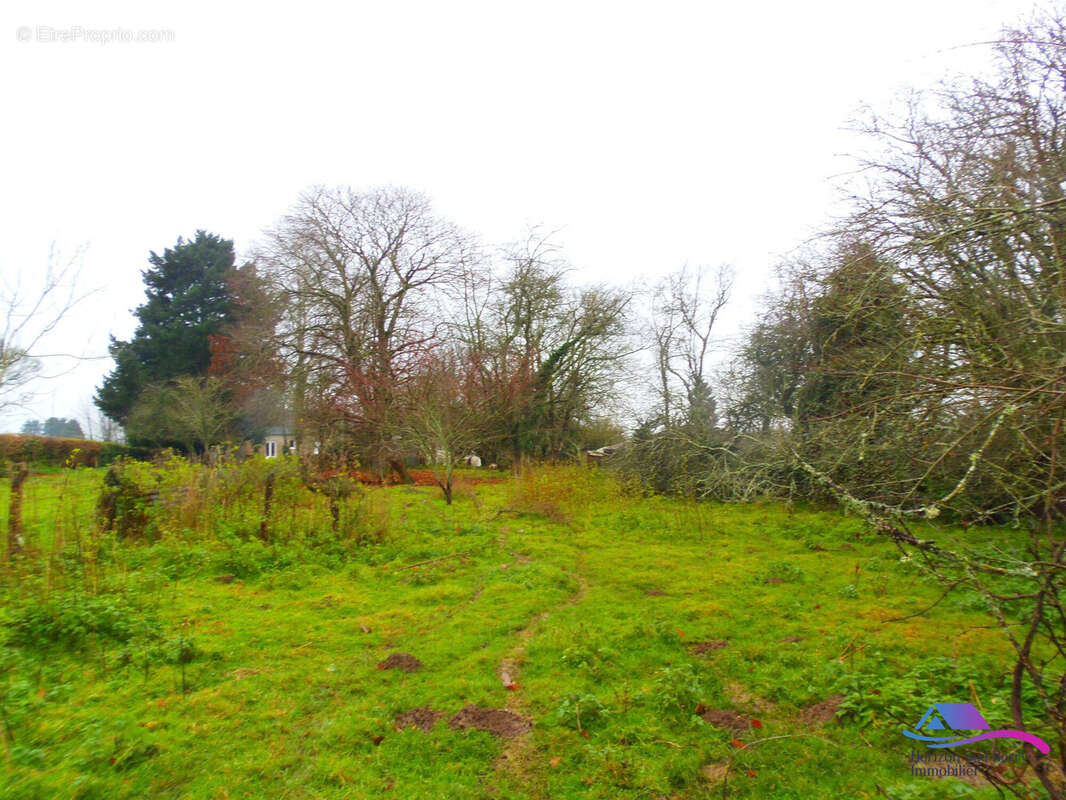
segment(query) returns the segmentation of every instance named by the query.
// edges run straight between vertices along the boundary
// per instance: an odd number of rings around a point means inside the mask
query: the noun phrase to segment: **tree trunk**
[[[407,484],[414,484],[415,482],[408,470],[402,459],[398,457],[392,456],[388,458],[387,463],[392,471],[399,476],[401,482]]]

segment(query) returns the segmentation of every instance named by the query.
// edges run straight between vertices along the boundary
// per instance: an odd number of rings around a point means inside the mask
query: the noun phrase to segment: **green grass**
[[[388,531],[377,539],[335,541],[326,530],[300,528],[296,510],[313,516],[315,498],[292,498],[292,528],[273,544],[262,544],[235,521],[222,531],[160,527],[152,540],[121,541],[96,531],[93,510],[102,474],[81,470],[29,479],[25,508],[32,555],[6,573],[2,599],[4,747],[0,798],[469,798],[876,797],[880,785],[894,798],[996,795],[955,781],[910,777],[908,741],[898,734],[934,700],[979,700],[990,721],[1004,713],[1009,652],[972,597],[951,597],[924,616],[893,622],[936,601],[939,588],[855,520],[832,513],[773,505],[727,506],[624,496],[604,477],[572,470],[542,471],[524,483],[467,488],[451,508],[430,487],[370,490]],[[505,742],[487,732],[451,730],[446,720],[468,704],[511,709],[533,720],[530,736]],[[396,716],[421,705],[446,713],[430,733],[394,729]],[[761,727],[733,733],[695,716],[697,704],[757,720]],[[803,722],[803,710],[836,694],[845,695],[844,718],[821,724]],[[425,666],[412,674],[375,668],[391,652],[413,653]],[[694,645],[711,639],[726,643],[698,654]],[[518,688],[503,686],[500,665],[505,664]],[[254,497],[241,512],[254,523]]]

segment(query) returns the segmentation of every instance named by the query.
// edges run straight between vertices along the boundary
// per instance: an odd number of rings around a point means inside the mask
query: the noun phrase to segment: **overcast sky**
[[[202,228],[230,238],[245,253],[307,186],[320,183],[367,187],[385,183],[409,186],[428,194],[439,212],[493,244],[514,240],[532,223],[552,227],[583,282],[652,280],[684,264],[733,264],[740,278],[724,333],[739,331],[772,281],[772,265],[825,222],[835,199],[831,178],[849,168],[846,156],[863,146],[845,128],[862,103],[884,110],[906,86],[929,86],[950,75],[986,69],[991,50],[963,45],[988,40],[1032,9],[1019,0],[924,0],[744,3],[420,2],[253,4],[5,1],[0,8],[0,159],[0,274],[8,286],[20,281],[31,294],[45,269],[53,242],[64,260],[83,248],[79,288],[96,290],[50,338],[41,351],[83,354],[82,362],[48,361],[46,371],[65,375],[38,385],[31,406],[0,415],[0,430],[16,430],[26,418],[85,417],[100,379],[110,368],[106,337],[131,335],[147,257]]]

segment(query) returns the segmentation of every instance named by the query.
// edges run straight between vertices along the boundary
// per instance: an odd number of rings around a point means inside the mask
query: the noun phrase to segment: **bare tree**
[[[605,287],[573,287],[566,280],[570,268],[548,235],[533,229],[524,241],[505,249],[502,268],[494,272],[486,269],[479,281],[467,281],[465,323],[458,326],[457,334],[482,396],[486,398],[486,412],[493,432],[486,441],[494,460],[511,459],[517,466],[525,457],[557,458],[574,454],[582,426],[604,411],[618,391],[617,376],[629,353],[625,340],[625,324],[631,293]]]
[[[77,358],[71,354],[51,353],[42,350],[48,339],[68,313],[87,295],[79,292],[77,287],[78,267],[82,253],[80,249],[69,259],[64,262],[54,244],[50,251],[43,281],[34,288],[23,286],[21,273],[13,284],[5,282],[0,287],[0,411],[10,407],[24,405],[31,397],[27,390],[29,385],[36,377],[49,377],[41,374],[44,359]]]
[[[1026,745],[1024,756],[1050,798],[1066,799],[1066,600],[1062,589],[1066,568],[1066,356],[1066,22],[1060,17],[1044,17],[1022,30],[1008,31],[995,46],[997,75],[945,86],[932,96],[915,95],[898,118],[871,118],[865,128],[878,148],[865,162],[852,214],[830,231],[824,257],[811,265],[803,281],[812,291],[800,320],[802,371],[793,406],[795,425],[773,454],[789,453],[794,473],[862,517],[950,591],[965,587],[981,597],[1013,651],[1007,709],[1014,729],[1034,728],[1053,744],[1051,754]],[[985,537],[956,536],[952,529],[934,531],[928,526],[941,517],[965,524],[1014,522],[1017,530],[991,529]],[[1001,775],[978,764],[990,782],[1020,797],[1032,796],[1022,774]],[[791,338],[795,317],[782,313],[782,342]]]
[[[455,468],[482,443],[486,430],[485,399],[478,391],[458,352],[444,346],[425,356],[413,379],[408,382],[392,431],[401,444],[418,452],[430,467],[447,503],[452,504]]]
[[[304,194],[295,207],[269,234],[256,260],[275,281],[285,310],[279,329],[280,345],[287,362],[296,413],[356,443],[367,460],[381,470],[387,465],[402,468],[387,433],[398,398],[418,362],[436,340],[442,324],[438,309],[441,297],[461,281],[464,266],[477,256],[473,238],[433,213],[427,198],[405,189],[384,188],[362,193],[349,188],[319,188]]]
[[[653,351],[663,425],[670,426],[676,422],[696,420],[710,421],[714,414],[708,371],[710,355],[714,348],[714,329],[721,312],[728,302],[733,282],[733,272],[723,265],[712,272],[702,267],[694,270],[685,267],[670,275],[657,286],[653,294],[651,318],[646,324]]]

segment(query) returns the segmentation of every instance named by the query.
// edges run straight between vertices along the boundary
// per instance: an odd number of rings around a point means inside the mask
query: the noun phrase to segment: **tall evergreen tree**
[[[211,361],[209,337],[216,334],[233,318],[234,300],[229,280],[234,270],[235,255],[232,241],[200,230],[191,242],[179,238],[175,247],[166,249],[161,256],[151,251],[148,269],[143,272],[147,299],[135,312],[140,324],[129,342],[111,339],[109,349],[116,365],[96,394],[95,403],[105,415],[125,425],[135,401],[146,386],[184,376],[205,376]]]

